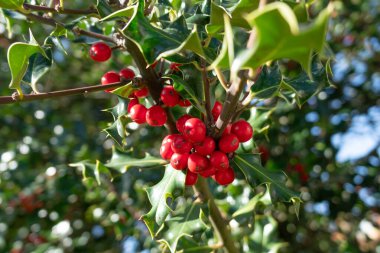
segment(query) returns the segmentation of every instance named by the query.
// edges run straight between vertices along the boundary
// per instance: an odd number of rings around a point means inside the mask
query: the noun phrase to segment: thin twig
[[[231,230],[229,226],[228,221],[224,218],[216,204],[213,196],[205,179],[200,176],[197,183],[194,188],[196,192],[200,197],[204,203],[209,203],[209,217],[213,226],[219,237],[222,241],[223,245],[229,253],[237,253],[239,252],[235,245],[234,239],[232,237]]]
[[[132,80],[126,80],[126,81],[105,85],[99,85],[89,86],[71,89],[56,91],[49,92],[36,94],[24,94],[22,100],[18,94],[11,96],[4,96],[0,97],[0,104],[9,104],[21,102],[26,102],[30,101],[47,99],[67,96],[83,94],[88,94],[86,93],[101,91],[120,87],[126,84]]]
[[[66,8],[62,9],[62,8],[57,9],[48,7],[47,6],[33,5],[25,3],[24,2],[23,7],[24,9],[28,10],[41,12],[65,14],[80,15],[94,14],[98,14],[97,10],[94,8],[90,8],[85,10],[71,9]]]
[[[228,90],[229,85],[225,78],[224,74],[222,72],[219,68],[215,68],[214,70],[216,74],[218,79],[219,79],[219,81],[225,90]]]
[[[203,82],[203,86],[205,102],[206,120],[208,129],[211,129],[211,125],[213,125],[213,118],[211,108],[211,100],[210,89],[210,85],[205,66],[203,66],[202,73]],[[202,59],[202,64],[204,65],[205,63]]]
[[[116,44],[118,43],[111,37],[101,34],[89,31],[84,30],[77,27],[74,27],[72,31],[77,35],[81,35],[94,38],[105,41],[115,44],[120,47],[121,46]]]

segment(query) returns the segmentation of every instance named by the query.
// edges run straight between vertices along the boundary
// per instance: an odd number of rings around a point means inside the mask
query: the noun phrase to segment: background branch
[[[98,14],[97,10],[93,8],[90,8],[86,10],[70,9],[66,8],[62,9],[63,8],[58,9],[47,7],[48,6],[33,5],[25,3],[24,2],[23,7],[24,9],[34,11],[44,12],[48,12],[64,14],[81,15],[94,14]]]
[[[6,96],[0,97],[0,104],[7,104],[30,101],[47,99],[52,98],[68,96],[74,95],[85,94],[92,92],[94,92],[106,90],[120,87],[126,84],[132,80],[126,80],[126,81],[105,85],[97,85],[71,89],[56,91],[49,92],[36,94],[27,94],[23,95],[23,99],[22,100],[16,92],[15,95],[11,96]]]
[[[218,236],[222,241],[224,246],[229,253],[237,253],[239,252],[235,245],[228,222],[222,215],[214,200],[212,193],[210,191],[209,187],[205,178],[199,177],[196,185],[194,189],[196,193],[201,199],[204,203],[208,203],[209,207],[209,217],[214,228]]]

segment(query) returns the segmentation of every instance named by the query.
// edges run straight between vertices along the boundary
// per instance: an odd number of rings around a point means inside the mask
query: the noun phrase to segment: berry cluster
[[[163,159],[168,160],[173,168],[179,170],[186,170],[186,177],[185,184],[190,186],[195,184],[199,175],[206,178],[211,177],[221,185],[227,185],[233,182],[235,178],[235,174],[229,163],[229,159],[238,148],[240,142],[245,142],[251,139],[253,134],[253,130],[249,123],[244,120],[237,121],[232,124],[228,124],[221,137],[217,140],[207,134],[206,124],[200,119],[186,114],[177,119],[176,126],[180,134],[171,134],[166,136],[163,141],[160,149],[160,153]],[[139,124],[147,123],[152,126],[161,126],[165,124],[167,120],[167,115],[165,109],[160,105],[151,106],[148,110],[144,105],[139,102],[139,98],[143,98],[150,94],[146,86],[136,91],[131,95],[127,110],[131,119],[135,122]],[[173,86],[167,85],[163,87],[160,96],[160,103],[167,107],[173,107],[177,105],[187,107],[191,105],[190,101],[182,98]],[[130,68],[125,68],[118,73],[114,71],[109,71],[102,77],[101,82],[103,85],[120,82],[123,79],[131,79],[135,77],[135,73]],[[108,45],[102,42],[93,44],[90,50],[90,57],[94,60],[100,62],[106,61],[111,57],[112,51]],[[215,122],[221,113],[223,105],[217,100],[211,112]],[[174,72],[179,70],[180,64],[172,63],[169,69]],[[112,90],[105,90],[109,92]]]
[[[195,184],[199,175],[206,178],[211,177],[221,185],[227,185],[233,182],[235,178],[234,172],[229,163],[229,158],[238,148],[240,142],[245,142],[252,138],[253,130],[248,122],[241,120],[229,125],[224,131],[220,139],[216,140],[207,134],[206,126],[201,119],[186,114],[177,119],[176,126],[180,134],[172,134],[168,135],[163,139],[160,151],[162,158],[166,160],[170,160],[170,164],[174,169],[181,170],[187,169],[185,184],[190,186]],[[220,102],[216,102],[212,111],[214,119],[218,118],[220,114],[222,106]]]

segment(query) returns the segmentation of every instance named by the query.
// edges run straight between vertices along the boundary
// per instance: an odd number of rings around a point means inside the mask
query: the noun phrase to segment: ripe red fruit
[[[89,52],[90,57],[95,61],[99,62],[103,62],[108,60],[111,56],[112,52],[111,48],[105,43],[103,42],[98,42],[94,44],[93,44],[90,49]]]
[[[143,105],[139,104],[137,104],[133,106],[130,111],[130,116],[133,121],[139,124],[145,123],[146,121],[147,108]]]
[[[184,100],[180,100],[178,104],[182,107],[187,107],[191,106],[191,102],[189,100],[185,99],[182,99]]]
[[[233,182],[235,178],[235,175],[233,170],[230,166],[228,169],[224,170],[220,170],[216,171],[215,176],[213,177],[218,184],[223,185],[227,185]]]
[[[166,123],[167,119],[167,115],[165,111],[161,106],[157,105],[156,105],[149,108],[146,113],[146,121],[149,125],[154,126],[162,126]]]
[[[134,95],[137,97],[142,98],[146,97],[149,93],[149,91],[147,87],[144,87],[134,92]]]
[[[192,173],[191,171],[187,170],[185,181],[185,185],[187,186],[191,186],[195,184],[197,182],[198,176],[196,173]]]
[[[226,135],[221,137],[221,138],[219,141],[219,148],[222,152],[226,153],[230,153],[235,151],[238,149],[239,145],[239,140],[236,135],[232,134],[228,134]]]
[[[174,90],[173,86],[165,86],[161,92],[161,96],[160,97],[163,103],[168,106],[171,107],[172,107],[178,104],[180,100],[180,97],[178,93]]]
[[[191,118],[186,121],[183,130],[183,134],[189,141],[197,143],[197,142],[201,142],[205,139],[206,135],[206,127],[205,125],[200,119],[196,118]]]
[[[160,154],[162,158],[166,160],[170,160],[172,156],[174,153],[174,152],[171,147],[171,143],[167,142],[165,143],[163,143],[160,148]]]
[[[231,133],[235,134],[238,138],[240,142],[245,142],[251,139],[253,135],[253,130],[251,126],[247,121],[243,120],[240,120],[232,124]]]
[[[171,166],[175,169],[180,170],[185,169],[187,166],[188,159],[189,155],[188,153],[184,154],[174,153],[171,157],[170,162]]]
[[[120,76],[121,77],[127,80],[133,79],[135,76],[135,74],[133,70],[128,68],[123,68],[125,69],[120,70],[119,74]]]
[[[168,143],[170,143],[171,144],[178,135],[179,134],[169,134],[171,135],[167,135],[164,139],[163,138],[162,145]]]
[[[193,117],[192,116],[188,114],[186,114],[182,116],[177,120],[176,125],[177,130],[181,133],[183,133],[184,129],[185,122],[189,119]]]
[[[200,175],[203,177],[207,178],[215,175],[215,174],[217,170],[215,167],[209,167],[208,169],[202,172],[200,172]]]
[[[232,124],[228,124],[224,130],[222,134],[222,136],[224,136],[231,133]]]
[[[215,143],[214,139],[208,136],[204,139],[204,141],[203,142],[195,144],[194,147],[197,153],[198,153],[201,155],[208,156],[206,155],[211,155],[215,148]]]
[[[120,78],[119,74],[113,71],[109,71],[102,76],[101,80],[101,84],[104,85],[110,84],[112,83],[116,83],[120,82]],[[105,91],[108,92],[109,92],[113,90],[115,89],[109,89]]]
[[[192,148],[192,144],[185,139],[182,135],[177,135],[171,145],[172,149],[175,153],[179,153],[181,154],[186,153],[190,153],[190,152]]]
[[[265,165],[266,163],[269,159],[270,155],[269,151],[265,146],[261,145],[259,147],[260,156],[262,164]]]
[[[215,101],[215,103],[212,109],[212,114],[214,121],[216,121],[220,115],[223,107],[222,103],[218,102],[220,101]]]
[[[207,158],[196,153],[193,153],[192,155],[191,153],[188,159],[188,168],[191,172],[196,173],[198,173],[207,170],[209,167],[209,161]]]
[[[134,98],[133,98],[131,99],[130,100],[128,104],[127,111],[129,114],[130,112],[130,111],[133,106],[137,104],[139,104],[139,103],[138,99]]]
[[[210,164],[213,168],[214,167],[219,170],[223,170],[228,168],[229,166],[229,160],[226,154],[220,151],[215,151],[211,154],[210,159]]]

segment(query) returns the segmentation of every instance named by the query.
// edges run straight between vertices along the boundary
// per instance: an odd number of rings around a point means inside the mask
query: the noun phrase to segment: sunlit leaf
[[[182,195],[185,185],[185,174],[181,171],[173,169],[170,165],[167,165],[163,179],[157,184],[153,186],[146,189],[148,196],[150,202],[152,206],[149,212],[141,217],[147,226],[152,237],[155,237],[160,230],[164,223],[167,217],[172,210],[167,203],[169,197],[172,203],[176,198]]]
[[[23,10],[23,6],[24,0],[0,0],[0,8],[16,10],[18,10],[22,11]]]
[[[233,165],[236,169],[240,169],[244,175],[247,181],[252,188],[262,184],[269,184],[273,198],[274,199],[278,198],[283,201],[292,202],[297,208],[297,203],[301,202],[300,198],[298,193],[290,189],[285,185],[286,177],[284,173],[278,172],[269,171],[260,164],[260,159],[259,155],[253,154],[239,154],[234,157],[233,161]],[[300,210],[296,210],[297,216],[299,211]]]
[[[236,75],[239,70],[245,68],[256,68],[269,61],[282,58],[288,58],[299,62],[310,76],[310,68],[312,52],[316,51],[318,52],[322,50],[325,40],[330,9],[323,10],[312,24],[305,29],[300,28],[296,17],[292,9],[286,4],[279,2],[268,4],[262,9],[252,12],[247,16],[247,20],[257,33],[252,47],[243,51],[238,55],[233,64],[232,69],[233,74]]]
[[[163,238],[158,241],[165,244],[169,247],[171,253],[177,252],[177,248],[179,240],[183,237],[191,237],[193,233],[199,232],[209,228],[204,221],[205,217],[206,218],[202,210],[201,204],[193,202],[192,204],[183,205],[179,210],[173,213],[173,215],[165,224],[169,229],[163,234]]]

